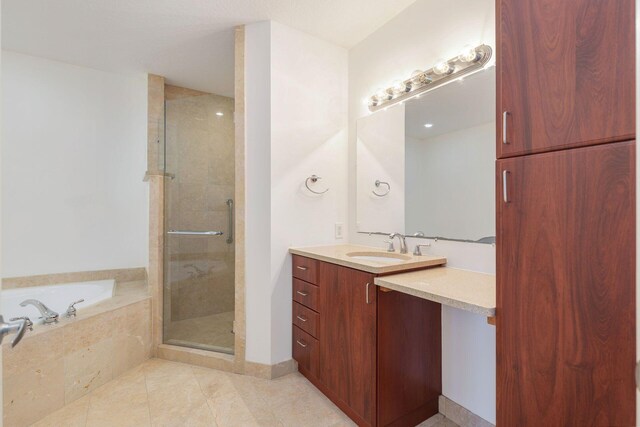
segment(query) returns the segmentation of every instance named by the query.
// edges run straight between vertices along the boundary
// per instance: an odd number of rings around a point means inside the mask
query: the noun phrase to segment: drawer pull
[[[308,296],[308,293],[306,292],[300,291],[296,291],[297,293],[298,294],[304,297]]]
[[[304,317],[302,317],[298,315],[297,317],[296,315],[297,319],[298,319],[303,322],[306,322],[308,319]]]
[[[301,340],[296,340],[297,344],[304,348],[308,347],[307,346],[307,344],[304,344],[306,343],[299,341]]]
[[[302,266],[296,266],[297,269],[304,271],[308,270],[308,267]]]

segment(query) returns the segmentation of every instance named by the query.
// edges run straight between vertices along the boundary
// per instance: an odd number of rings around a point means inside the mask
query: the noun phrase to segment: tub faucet
[[[395,237],[399,237],[400,249],[400,253],[403,254],[409,253],[408,252],[406,244],[405,236],[399,233],[393,233],[389,235],[389,238],[392,242]]]
[[[58,320],[59,314],[52,310],[47,307],[46,305],[39,301],[34,299],[28,299],[19,304],[20,306],[25,307],[28,305],[33,305],[38,309],[42,316],[43,321],[45,324],[56,323]]]
[[[76,317],[77,313],[77,308],[76,310],[75,305],[81,303],[85,301],[84,299],[80,299],[80,300],[74,302],[70,304],[65,314],[66,317],[68,318],[72,317]]]

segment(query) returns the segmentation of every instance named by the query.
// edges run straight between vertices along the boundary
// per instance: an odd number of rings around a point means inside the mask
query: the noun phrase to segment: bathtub
[[[33,306],[21,307],[20,302],[29,299],[35,299],[40,301],[63,317],[69,305],[74,302],[84,298],[84,302],[76,304],[76,309],[81,309],[113,297],[115,285],[115,280],[106,280],[92,281],[54,285],[27,287],[14,289],[2,290],[0,297],[0,311],[6,320],[16,317],[27,316],[36,324],[42,323],[39,311]]]

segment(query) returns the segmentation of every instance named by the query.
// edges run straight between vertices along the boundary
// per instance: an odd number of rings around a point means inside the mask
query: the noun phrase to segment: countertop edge
[[[443,266],[447,263],[446,257],[442,257],[431,261],[426,260],[422,262],[422,265],[407,268],[406,264],[383,266],[377,267],[360,264],[354,261],[348,261],[328,256],[318,254],[311,252],[305,251],[304,248],[289,248],[288,250],[290,254],[297,255],[346,267],[374,274],[383,274],[387,275],[392,274],[400,274],[417,269],[424,269]],[[378,248],[370,247],[371,251],[376,249],[382,251]]]
[[[470,312],[488,317],[492,317],[495,316],[495,308],[481,306],[477,304],[440,295],[431,293],[427,291],[418,290],[393,283],[386,280],[386,277],[379,277],[374,280],[375,285],[380,286],[420,298],[439,303],[448,306]]]

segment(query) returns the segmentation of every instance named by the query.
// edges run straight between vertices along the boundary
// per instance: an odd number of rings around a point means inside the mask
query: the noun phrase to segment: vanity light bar
[[[454,58],[442,62],[425,71],[415,71],[408,80],[394,82],[392,87],[378,90],[368,101],[369,110],[373,112],[431,90],[483,68],[488,63],[492,56],[492,47],[483,44],[474,48],[467,49]]]

